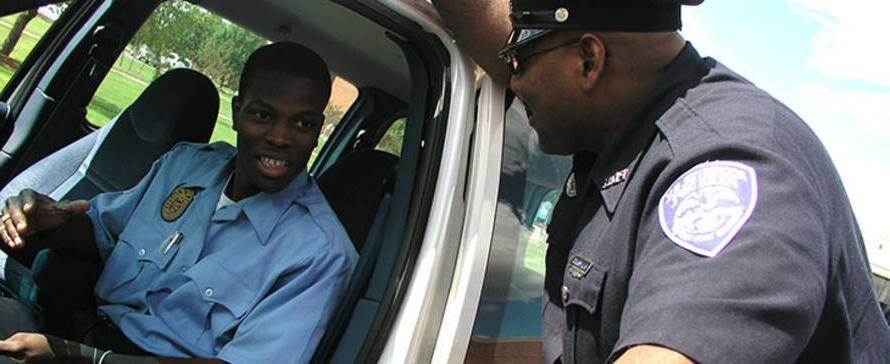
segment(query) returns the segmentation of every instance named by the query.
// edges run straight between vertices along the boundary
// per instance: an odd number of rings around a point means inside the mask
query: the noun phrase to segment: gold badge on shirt
[[[193,200],[197,190],[183,187],[179,187],[174,190],[167,198],[164,202],[161,209],[161,216],[165,221],[170,222],[177,220],[185,211]]]

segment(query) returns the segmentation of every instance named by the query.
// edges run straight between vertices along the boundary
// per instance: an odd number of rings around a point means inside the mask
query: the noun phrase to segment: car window
[[[68,1],[57,4],[52,4],[2,17],[0,17],[0,89],[4,88],[26,58],[49,28],[68,7]]]
[[[402,117],[395,120],[389,127],[384,135],[378,142],[374,149],[378,150],[385,151],[398,156],[401,156],[402,141],[404,137],[406,117]]]
[[[87,108],[87,119],[92,126],[101,128],[135,100],[152,81],[168,70],[182,67],[191,68],[209,77],[218,89],[220,101],[218,118],[209,142],[223,141],[235,146],[236,134],[232,127],[232,115],[231,100],[237,91],[240,72],[251,51],[270,41],[200,7],[184,1],[176,0],[162,3],[136,33],[101,84]],[[319,142],[319,148],[357,96],[357,90],[346,80],[335,76],[331,101],[325,111],[326,119]]]
[[[528,121],[522,105],[517,100],[506,113],[503,151],[494,231],[481,298],[465,362],[474,363],[542,362],[541,345],[542,328],[541,318],[547,234],[546,227],[571,167],[570,158],[543,154],[538,148],[536,135],[528,125]]]
[[[325,116],[325,121],[319,136],[318,144],[311,154],[308,166],[311,166],[333,132],[346,112],[356,100],[358,96],[358,89],[351,83],[347,80],[339,76],[334,76],[330,100],[324,112]]]

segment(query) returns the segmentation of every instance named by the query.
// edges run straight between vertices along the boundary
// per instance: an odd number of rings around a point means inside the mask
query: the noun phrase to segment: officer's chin
[[[537,143],[538,147],[543,153],[553,155],[571,155],[575,153],[567,147],[566,149],[567,143],[560,143],[556,141],[551,140],[545,137],[541,137],[538,133]]]

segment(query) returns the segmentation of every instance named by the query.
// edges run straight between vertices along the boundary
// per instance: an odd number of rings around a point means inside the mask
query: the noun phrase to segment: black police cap
[[[511,0],[511,20],[514,30],[503,53],[520,47],[557,29],[568,29],[598,31],[648,32],[674,31],[681,29],[680,5],[700,5],[705,0]]]
[[[680,5],[698,5],[705,0],[511,0],[511,19],[514,29],[572,29],[598,31],[653,32],[678,30],[681,26],[680,13]]]

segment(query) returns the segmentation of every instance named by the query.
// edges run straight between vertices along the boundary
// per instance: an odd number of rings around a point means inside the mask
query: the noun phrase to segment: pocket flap
[[[183,274],[196,284],[203,300],[219,304],[223,306],[227,309],[237,318],[242,316],[247,311],[254,299],[254,291],[243,285],[237,276],[230,272],[220,264],[213,260],[205,258]]]
[[[561,292],[563,300],[564,306],[576,305],[585,309],[589,314],[593,315],[597,310],[603,285],[606,277],[607,270],[597,265],[585,257],[572,251],[567,263],[566,270],[563,280],[564,284]]]
[[[176,254],[180,244],[173,244],[166,254],[164,252],[164,245],[170,237],[175,231],[167,233],[151,227],[151,225],[140,222],[136,222],[128,225],[120,235],[119,241],[131,246],[137,260],[151,262],[156,265],[158,269],[165,270],[168,264]]]

